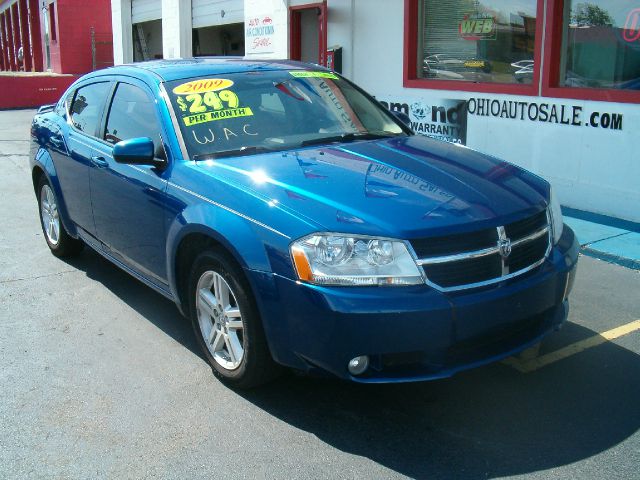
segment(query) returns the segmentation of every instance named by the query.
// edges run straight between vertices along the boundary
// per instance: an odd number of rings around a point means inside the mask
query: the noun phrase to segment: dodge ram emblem
[[[499,251],[499,252],[502,257],[503,258],[507,258],[511,253],[512,249],[511,240],[508,238],[502,238],[498,240],[497,244]]]

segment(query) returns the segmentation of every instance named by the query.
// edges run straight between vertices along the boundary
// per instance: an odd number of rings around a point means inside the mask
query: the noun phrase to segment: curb
[[[580,253],[593,258],[612,263],[628,268],[636,270],[640,270],[640,261],[611,254],[593,249],[589,247],[585,246],[580,248]]]

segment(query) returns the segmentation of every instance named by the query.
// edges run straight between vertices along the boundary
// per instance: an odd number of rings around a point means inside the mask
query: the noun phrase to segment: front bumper
[[[518,352],[537,342],[547,333],[561,324],[568,315],[567,297],[573,285],[579,249],[574,233],[566,225],[561,239],[542,266],[526,274],[489,287],[452,293],[441,293],[426,285],[407,287],[322,287],[305,284],[275,275],[249,271],[253,285],[258,291],[258,302],[272,354],[277,362],[300,370],[329,372],[341,378],[366,383],[427,380],[448,377],[460,371],[496,361]],[[348,360],[360,355],[369,355],[372,364],[365,374],[355,377],[347,371]]]

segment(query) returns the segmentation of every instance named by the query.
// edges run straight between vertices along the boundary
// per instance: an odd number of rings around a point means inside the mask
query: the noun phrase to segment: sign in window
[[[458,0],[422,0],[420,6],[420,35],[421,46],[418,50],[418,74],[419,78],[478,82],[531,84],[534,76],[534,57],[537,20],[536,16],[537,0],[486,0],[480,1]]]

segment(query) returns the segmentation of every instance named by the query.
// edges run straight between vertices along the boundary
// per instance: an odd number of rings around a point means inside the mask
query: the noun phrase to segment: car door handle
[[[104,168],[108,166],[109,165],[107,160],[102,156],[91,156],[91,161],[96,167],[100,168]]]
[[[54,137],[50,137],[49,139],[52,145],[56,147],[57,148],[62,148],[63,144],[63,142],[60,138]]]

